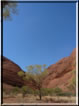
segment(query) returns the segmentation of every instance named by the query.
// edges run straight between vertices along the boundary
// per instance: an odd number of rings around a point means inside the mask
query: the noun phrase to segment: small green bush
[[[66,92],[62,91],[62,89],[57,87],[55,88],[42,88],[42,95],[45,96],[49,96],[47,95],[52,96],[74,96],[76,95],[71,92]]]
[[[57,87],[55,88],[54,89],[54,93],[58,94],[62,92],[62,89]]]
[[[70,92],[62,92],[57,94],[59,95],[57,96],[72,96],[72,93]]]
[[[16,95],[17,94],[20,92],[20,88],[16,86],[16,87],[13,88],[12,93]]]
[[[36,91],[31,88],[27,86],[23,86],[21,89],[21,93],[23,94],[23,98],[26,94],[34,94],[34,91]]]
[[[24,98],[25,96],[28,92],[28,87],[27,86],[23,86],[21,89],[21,92],[22,94]]]

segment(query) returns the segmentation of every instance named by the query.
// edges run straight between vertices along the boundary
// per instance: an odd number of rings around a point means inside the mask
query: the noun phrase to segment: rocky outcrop
[[[2,68],[3,66],[2,72],[3,70],[2,74],[3,72],[3,83],[4,83],[15,86],[19,86],[19,87],[23,85],[24,83],[24,82],[21,77],[18,76],[18,72],[22,70],[19,66],[10,60],[5,57],[3,57],[3,64]]]
[[[36,88],[35,83],[34,83],[30,81],[24,81],[23,78],[18,75],[19,70],[20,71],[24,72],[19,66],[10,60],[5,57],[3,57],[2,64],[3,62],[2,67],[2,72],[3,84],[3,88],[9,89],[10,91],[11,88],[16,86],[21,87],[25,85],[31,87],[32,88]]]
[[[45,78],[43,83],[43,87],[48,88],[60,87],[61,88],[64,90],[67,90],[67,87],[69,83],[70,79],[72,79],[74,76],[73,72],[71,71],[75,70],[76,66],[76,49],[74,49],[71,55],[62,59],[55,64],[54,64],[49,67],[48,68],[48,73],[49,73],[46,78]]]
[[[64,58],[59,61],[55,64],[54,64],[49,67],[48,68],[48,74],[44,80],[43,81],[43,87],[47,88],[51,88],[58,87],[62,88],[63,90],[67,90],[67,86],[69,85],[69,81],[74,77],[75,77],[75,74],[73,74],[73,70],[75,70],[76,66],[76,49],[74,49],[70,56]],[[3,57],[3,67],[2,72],[3,70],[2,74],[3,72],[3,83],[4,87],[8,88],[12,88],[12,86],[16,86],[20,87],[24,85],[27,85],[31,87],[35,88],[35,84],[29,81],[28,83],[28,81],[24,81],[21,77],[19,77],[17,73],[20,71],[22,71],[22,69],[16,64],[10,60],[5,57]]]

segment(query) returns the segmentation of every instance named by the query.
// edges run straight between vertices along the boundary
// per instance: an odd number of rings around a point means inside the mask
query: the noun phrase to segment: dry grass
[[[49,96],[45,96],[47,97],[44,97],[44,100],[47,102],[60,103],[75,103],[76,101],[76,97],[69,97],[65,96],[67,97],[63,96],[64,97],[60,96],[51,96],[53,97]]]
[[[28,95],[27,95],[23,98],[21,94],[16,95],[18,96],[5,95],[3,99],[3,103],[75,103],[76,101],[76,97],[67,97],[63,96],[65,97],[53,96],[46,96],[42,97],[42,101],[41,99],[40,101],[38,96]]]

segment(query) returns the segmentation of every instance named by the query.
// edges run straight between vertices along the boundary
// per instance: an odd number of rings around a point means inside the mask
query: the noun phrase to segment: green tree
[[[16,6],[17,8],[17,3],[11,2],[6,0],[2,0],[1,6],[2,4],[3,6],[3,19],[7,20],[5,19],[11,19],[11,15],[12,13],[15,14],[17,13],[17,9]]]
[[[17,74],[22,77],[23,77],[24,80],[27,80],[32,82],[33,84],[33,81],[38,90],[38,95],[41,101],[42,97],[42,85],[44,77],[46,77],[47,73],[46,65],[45,64],[43,65],[36,65],[32,66],[32,65],[27,67],[27,69],[26,73],[25,73],[21,71]]]

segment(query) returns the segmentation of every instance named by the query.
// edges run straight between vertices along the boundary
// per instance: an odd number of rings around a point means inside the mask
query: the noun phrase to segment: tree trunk
[[[39,89],[39,97],[41,101],[42,98],[41,89]]]
[[[25,95],[23,92],[23,97],[24,99]]]

